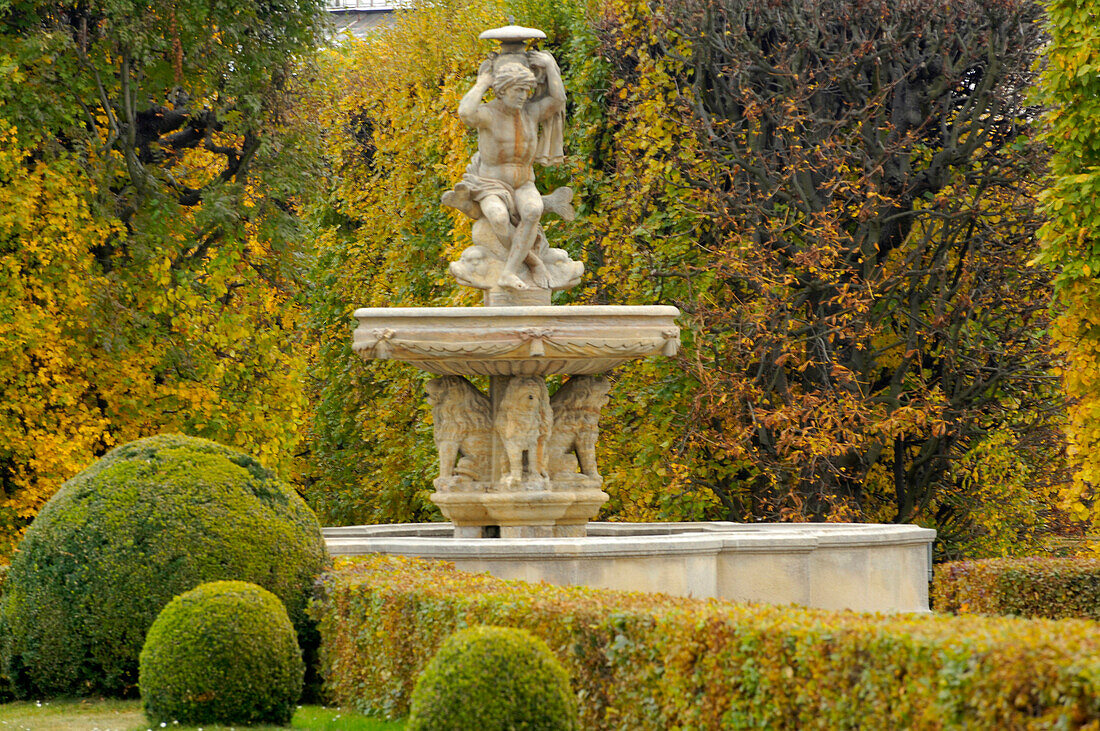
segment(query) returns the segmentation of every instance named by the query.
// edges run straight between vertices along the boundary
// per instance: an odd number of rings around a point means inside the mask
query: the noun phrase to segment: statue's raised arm
[[[565,89],[557,62],[550,53],[542,51],[528,51],[531,68],[542,71],[543,82],[539,86],[544,88],[543,93],[531,100],[532,112],[540,123],[536,161],[544,165],[559,165],[564,159],[563,142],[565,105],[566,101]]]
[[[541,100],[533,102],[538,106],[538,114],[540,121],[552,115],[564,111],[566,100],[565,89],[557,62],[549,52],[534,50],[527,52],[532,69],[542,70],[545,79],[546,89],[546,96]]]
[[[485,32],[481,37],[500,40],[503,47],[480,65],[475,83],[458,104],[459,119],[478,132],[478,149],[461,180],[443,196],[443,202],[474,219],[473,243],[449,269],[459,282],[487,290],[490,304],[549,304],[550,291],[571,287],[578,282],[584,266],[571,260],[565,250],[549,248],[540,221],[547,210],[572,220],[571,190],[563,187],[544,197],[535,186],[534,163],[559,164],[563,159],[563,136],[566,93],[557,62],[549,52],[525,49],[527,40],[546,37],[538,30],[510,26]],[[491,88],[495,97],[485,103],[484,96]]]
[[[482,102],[485,94],[492,86],[493,80],[493,68],[491,60],[486,60],[481,64],[475,85],[467,92],[459,103],[458,112],[460,120],[468,126],[475,128],[488,121],[482,119],[479,114],[484,106]]]

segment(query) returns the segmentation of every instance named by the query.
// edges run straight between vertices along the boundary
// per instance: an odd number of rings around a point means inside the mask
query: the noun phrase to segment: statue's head
[[[493,88],[499,98],[508,106],[514,108],[520,108],[526,102],[536,85],[536,78],[529,68],[519,63],[510,62],[503,64],[494,71],[493,82]]]

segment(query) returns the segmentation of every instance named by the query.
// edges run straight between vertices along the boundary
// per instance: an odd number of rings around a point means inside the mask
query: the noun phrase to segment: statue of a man
[[[550,278],[545,263],[533,249],[539,232],[539,222],[544,210],[543,198],[535,186],[533,164],[536,160],[542,163],[561,162],[561,120],[566,100],[565,91],[557,63],[551,54],[543,51],[527,51],[529,66],[503,57],[496,69],[492,60],[482,62],[475,84],[459,103],[458,113],[462,122],[478,131],[478,151],[456,191],[460,189],[479,205],[481,213],[508,254],[497,283],[498,287],[518,290],[529,288],[520,276],[525,262],[537,287],[548,287]],[[538,71],[545,76],[545,93],[531,99],[532,92],[538,84]],[[491,86],[497,96],[487,104],[481,100]]]

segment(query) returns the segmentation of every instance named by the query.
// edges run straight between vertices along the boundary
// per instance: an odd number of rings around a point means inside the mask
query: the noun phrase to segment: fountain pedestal
[[[552,293],[578,285],[585,267],[562,249],[550,247],[541,220],[548,213],[573,221],[573,190],[564,186],[543,195],[536,187],[534,164],[557,165],[564,161],[563,134],[566,91],[554,56],[528,45],[547,36],[539,30],[512,25],[483,32],[481,38],[501,43],[480,66],[475,84],[459,102],[458,117],[478,134],[478,151],[453,189],[443,193],[440,202],[470,218],[472,243],[447,268],[458,283],[483,290],[485,308],[370,308],[357,310],[353,349],[363,358],[405,361],[439,377],[426,383],[441,464],[432,499],[451,522],[458,538],[583,537],[586,526],[607,499],[595,457],[600,411],[607,402],[610,383],[600,375],[637,357],[674,355],[679,347],[678,309],[659,306],[551,306]],[[545,378],[550,375],[570,376],[551,396]],[[476,376],[489,376],[487,395],[467,379]]]

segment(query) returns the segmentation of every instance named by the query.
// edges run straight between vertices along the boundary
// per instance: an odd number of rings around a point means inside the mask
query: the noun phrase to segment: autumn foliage
[[[0,393],[0,484],[4,490],[0,508],[0,533],[10,539],[30,520],[58,486],[110,442],[107,417],[97,408],[93,384],[99,382],[92,344],[78,335],[88,327],[86,312],[92,307],[95,289],[104,282],[95,272],[94,248],[114,232],[113,221],[98,219],[87,203],[96,190],[71,161],[33,162],[12,127],[0,120],[0,329]]]
[[[1074,618],[1100,620],[1100,558],[1056,558],[1043,556],[1019,558],[950,562],[937,567],[932,589],[932,602],[936,611],[960,614],[969,613],[1011,615],[1033,618],[1040,617],[1053,619]]]
[[[1087,3],[1056,0],[1047,4],[1050,43],[1045,52],[1043,76],[1038,95],[1047,106],[1045,138],[1052,151],[1049,187],[1043,194],[1043,210],[1049,219],[1041,231],[1042,252],[1039,258],[1054,269],[1059,315],[1052,329],[1058,352],[1064,356],[1063,385],[1070,400],[1069,417],[1070,455],[1076,469],[1074,481],[1061,495],[1068,512],[1089,522],[1094,532],[1100,525],[1100,505],[1096,492],[1100,479],[1100,277],[1100,57],[1100,33],[1094,8]]]
[[[798,3],[757,0],[489,0],[424,2],[364,42],[344,42],[320,55],[320,3],[149,6],[114,0],[78,5],[21,0],[0,9],[0,328],[0,526],[14,539],[61,482],[117,443],[160,431],[180,431],[243,447],[294,479],[326,523],[389,522],[438,518],[428,497],[437,465],[421,372],[395,363],[361,363],[349,349],[355,307],[475,305],[478,293],[454,285],[445,268],[469,242],[469,223],[438,205],[477,146],[454,112],[489,47],[476,34],[509,19],[545,30],[569,91],[565,165],[538,170],[540,189],[573,186],[578,220],[547,224],[549,240],[588,267],[581,288],[556,295],[556,304],[672,304],[680,307],[684,346],[678,358],[635,363],[616,371],[598,454],[613,519],[843,520],[917,522],[937,528],[947,556],[1008,555],[1037,547],[1049,525],[1095,513],[1092,489],[1091,283],[1100,264],[1087,259],[1092,201],[1091,27],[1073,4],[1051,4],[1053,42],[1044,74],[1056,184],[1046,201],[1045,251],[1035,245],[1047,150],[1038,141],[1040,111],[1029,101],[1042,34],[1041,7],[1032,0],[812,0]],[[1080,478],[1074,487],[1063,486],[1063,394],[1047,341],[1051,270],[1029,265],[1038,255],[1055,268],[1062,308],[1054,333],[1072,366],[1064,372]]]
[[[673,485],[714,497],[731,519],[845,519],[925,522],[955,540],[974,530],[983,485],[1000,469],[1006,493],[992,501],[1017,504],[1043,492],[1041,474],[1057,452],[1057,392],[1043,338],[1048,287],[1044,274],[1026,265],[1035,252],[1034,194],[1041,163],[1023,98],[1039,40],[1039,8],[1031,2],[779,3],[729,1],[670,3],[646,20],[657,42],[622,59],[623,74],[636,73],[639,104],[659,107],[662,96],[675,101],[651,112],[664,118],[678,113],[690,136],[667,153],[650,147],[630,157],[642,182],[657,163],[677,165],[676,189],[635,188],[629,200],[634,225],[651,234],[636,240],[627,287],[684,302],[700,340],[688,369],[697,385],[687,425],[673,454]],[[678,66],[662,87],[655,87],[667,58]],[[695,216],[687,235],[669,211]],[[686,165],[680,152],[687,144],[694,150]]]
[[[1059,477],[1061,400],[1045,337],[1050,288],[1045,271],[1027,265],[1035,253],[1035,199],[1043,162],[1026,96],[1040,39],[1040,7],[1031,1],[774,3],[751,0],[684,0],[655,4],[619,0],[589,6],[474,3],[462,15],[439,3],[402,16],[392,31],[343,52],[324,92],[333,195],[318,209],[322,250],[310,323],[317,355],[309,494],[325,515],[342,522],[403,520],[435,514],[425,498],[434,468],[427,411],[420,396],[422,375],[392,364],[353,365],[345,331],[354,306],[473,304],[477,294],[451,284],[444,267],[468,242],[465,223],[441,211],[436,200],[459,176],[474,144],[453,113],[485,49],[463,39],[508,13],[547,30],[571,94],[565,167],[541,171],[545,186],[570,181],[582,203],[577,223],[555,225],[550,239],[587,263],[585,283],[556,302],[674,304],[683,311],[684,347],[678,360],[638,363],[620,370],[604,422],[600,459],[611,501],[605,515],[626,519],[837,520],[916,521],[939,528],[949,554],[1012,553],[1034,544],[1035,528],[1046,522]]]

